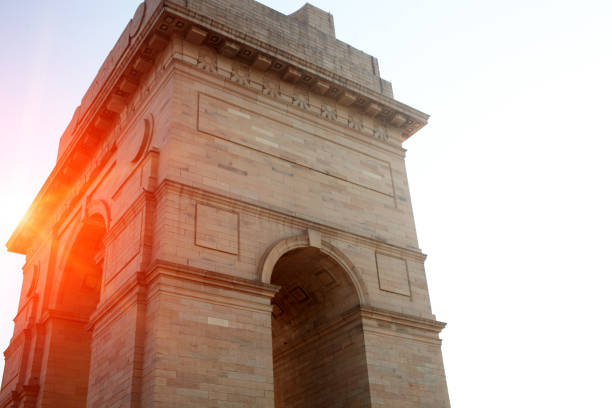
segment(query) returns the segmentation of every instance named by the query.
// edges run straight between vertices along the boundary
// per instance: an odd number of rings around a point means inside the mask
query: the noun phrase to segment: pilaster
[[[147,299],[146,336],[144,357],[142,406],[153,407],[184,407],[217,406],[240,404],[251,407],[272,407],[274,402],[272,353],[271,310],[270,300],[276,292],[277,287],[187,266],[157,260],[145,276],[148,287]]]

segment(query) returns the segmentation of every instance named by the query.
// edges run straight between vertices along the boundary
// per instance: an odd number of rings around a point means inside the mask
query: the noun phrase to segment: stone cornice
[[[248,34],[237,29],[221,23],[207,16],[201,15],[185,7],[169,3],[166,11],[173,19],[163,31],[168,31],[170,24],[174,24],[173,32],[180,35],[197,44],[205,44],[214,48],[224,56],[237,59],[256,69],[276,72],[287,82],[300,84],[311,89],[318,90],[319,94],[331,98],[341,105],[354,107],[366,114],[375,117],[388,125],[402,129],[405,140],[427,124],[428,115],[385,95],[381,92],[377,92],[355,81],[317,65],[304,58],[283,50],[276,45],[259,40]],[[162,30],[162,26],[158,26],[158,30]],[[178,31],[177,24],[181,27]]]
[[[318,106],[311,102],[309,107],[302,107],[288,95],[279,92],[272,96],[257,80],[250,78],[248,86],[242,85],[244,89],[251,92],[238,93],[235,89],[231,91],[226,86],[223,90],[248,98],[257,99],[259,104],[264,105],[272,111],[278,110],[279,106],[283,106],[285,111],[319,128],[326,129],[332,133],[356,140],[386,155],[393,155],[402,161],[405,157],[405,149],[401,148],[401,143],[393,139],[392,143],[372,134],[379,129],[367,128],[363,123],[357,124],[347,122],[353,117],[343,118],[334,110],[330,117],[325,116],[325,103]],[[213,76],[202,68],[201,64],[196,65],[191,61],[187,61],[185,55],[172,55],[173,63],[172,71],[177,75],[204,82],[212,86],[220,86],[225,81],[231,81],[226,72],[222,74],[218,72]],[[361,153],[379,160],[379,156],[374,156],[361,152]]]
[[[176,263],[156,258],[151,264],[146,271],[136,273],[124,283],[108,298],[101,301],[97,309],[90,318],[87,326],[89,330],[95,326],[101,327],[121,315],[120,310],[137,302],[146,303],[148,297],[154,296],[157,291],[157,282],[165,276],[175,280],[189,281],[201,285],[203,289],[200,295],[207,296],[208,300],[215,303],[259,311],[271,312],[269,301],[277,292],[277,286],[232,276],[195,267]],[[168,293],[170,284],[166,283],[161,284],[161,290]],[[188,289],[179,285],[175,289],[187,294]],[[263,299],[259,302],[249,301],[248,296]],[[224,293],[214,293],[212,288],[220,289]]]
[[[145,281],[149,284],[157,271],[176,272],[184,279],[191,279],[210,287],[217,287],[260,297],[270,299],[275,295],[279,288],[278,286],[242,278],[187,265],[179,264],[161,259],[157,259],[151,265],[145,275]]]
[[[365,333],[369,333],[377,335],[390,336],[428,344],[440,345],[441,341],[438,336],[446,324],[432,319],[428,319],[417,316],[400,313],[384,310],[369,306],[361,306],[360,313],[362,320]]]
[[[423,318],[418,316],[410,315],[384,310],[369,306],[361,306],[361,313],[363,317],[398,325],[403,326],[411,327],[437,334],[441,332],[441,330],[445,328],[446,323],[435,320]]]
[[[187,265],[177,264],[173,262],[158,259],[153,261],[144,278],[147,286],[147,299],[151,299],[160,295],[180,296],[203,300],[207,302],[233,308],[268,313],[272,312],[271,300],[279,289],[277,286],[215,272]]]

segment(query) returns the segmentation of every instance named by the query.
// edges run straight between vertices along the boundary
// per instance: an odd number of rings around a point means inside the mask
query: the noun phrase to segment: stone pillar
[[[116,294],[110,301],[91,318],[90,327],[92,332],[91,359],[93,363],[90,369],[87,407],[96,408],[125,407],[140,407],[141,392],[145,315],[146,306],[144,300],[145,289],[136,274],[121,293]]]
[[[60,406],[65,407],[83,407],[87,397],[87,384],[88,380],[86,376],[90,362],[90,343],[91,333],[85,329],[88,320],[68,313],[55,310],[49,310],[43,320],[45,340],[42,353],[42,366],[40,376],[41,384],[39,397],[41,406],[46,407]]]
[[[446,408],[450,407],[441,353],[441,342],[437,336],[445,324],[435,321],[362,306],[361,313],[364,334],[372,407],[383,407]]]
[[[149,288],[147,296],[146,337],[144,354],[142,407],[172,407],[231,406],[274,407],[271,320],[270,300],[277,290],[273,286],[175,264],[158,262],[145,277]]]

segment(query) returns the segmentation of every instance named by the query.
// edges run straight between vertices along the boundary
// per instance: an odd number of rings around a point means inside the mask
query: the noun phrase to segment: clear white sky
[[[334,14],[338,38],[379,58],[382,76],[393,82],[396,99],[432,115],[430,124],[407,142],[407,165],[421,248],[429,255],[426,265],[433,307],[438,319],[450,323],[441,336],[452,407],[611,407],[612,340],[611,313],[612,149],[612,1],[517,0],[455,0],[351,1],[311,0],[313,4]],[[138,0],[72,1],[44,1],[0,2],[2,53],[0,64],[0,182],[0,241],[5,242],[54,165],[59,137],[102,62],[135,10]],[[9,344],[20,286],[22,257],[0,251],[0,352]],[[262,2],[286,14],[302,6],[302,0],[266,0]]]

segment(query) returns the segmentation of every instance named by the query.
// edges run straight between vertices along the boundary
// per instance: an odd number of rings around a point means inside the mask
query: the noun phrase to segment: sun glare
[[[17,227],[25,215],[28,208],[33,198],[17,197],[12,196],[5,199],[0,202],[0,229],[2,233],[1,239],[6,243],[10,236]]]

